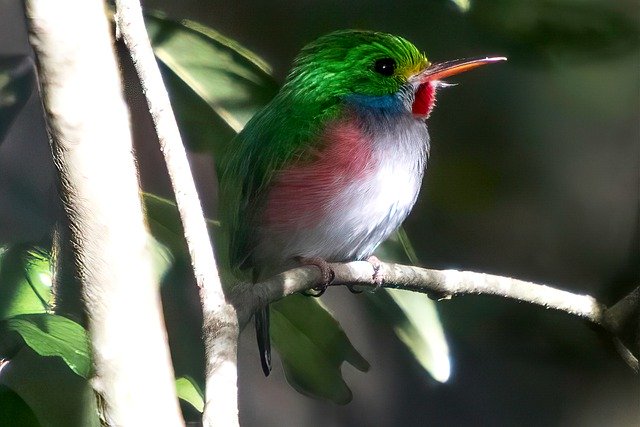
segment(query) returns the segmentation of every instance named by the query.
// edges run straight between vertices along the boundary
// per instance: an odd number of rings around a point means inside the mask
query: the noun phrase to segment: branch
[[[529,303],[553,310],[560,311],[587,321],[610,334],[615,338],[621,335],[624,328],[636,319],[637,324],[638,300],[640,292],[638,288],[620,302],[609,309],[591,296],[575,294],[548,286],[501,276],[466,271],[448,270],[434,270],[389,263],[381,263],[381,271],[384,276],[383,287],[407,290],[426,294],[437,299],[447,299],[460,295],[472,294],[479,295],[492,295]],[[232,298],[237,310],[240,325],[246,324],[255,310],[259,307],[297,292],[309,290],[323,283],[318,267],[306,266],[287,271],[258,284],[239,284],[234,288]],[[365,288],[375,289],[376,285],[372,282],[373,268],[369,262],[357,261],[344,264],[336,263],[330,265],[336,276],[330,285],[355,285]],[[621,355],[634,371],[638,373],[638,359],[618,339],[615,343]]]
[[[40,82],[54,161],[57,167],[60,190],[68,220],[73,259],[81,282],[92,345],[95,373],[91,381],[93,388],[104,399],[106,420],[114,425],[183,425],[175,390],[174,378],[159,299],[158,286],[154,272],[140,198],[127,111],[122,95],[121,83],[103,0],[30,0],[25,3],[31,42],[37,56]]]
[[[116,0],[116,24],[129,50],[144,92],[168,170],[180,215],[196,281],[199,287],[204,319],[203,329],[205,341],[206,364],[206,395],[203,422],[205,426],[217,425],[226,426],[238,425],[237,392],[237,344],[239,332],[235,308],[225,300],[201,206],[179,131],[146,30],[140,4],[138,0]]]

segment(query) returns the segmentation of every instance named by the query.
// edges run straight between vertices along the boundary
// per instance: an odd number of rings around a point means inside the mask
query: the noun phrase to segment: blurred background
[[[351,28],[379,30],[404,36],[426,52],[432,62],[479,55],[505,55],[510,61],[449,79],[458,85],[440,91],[436,109],[428,121],[433,149],[419,202],[405,225],[422,264],[428,267],[465,269],[516,277],[591,295],[611,305],[640,283],[639,195],[640,191],[640,52],[638,48],[640,11],[637,1],[574,0],[382,1],[249,1],[243,2],[146,0],[144,4],[175,19],[189,18],[206,24],[257,53],[272,66],[276,79],[281,82],[298,50],[308,42],[334,29]],[[433,381],[399,343],[388,326],[372,319],[359,298],[342,289],[330,289],[323,297],[357,348],[372,365],[367,374],[345,366],[344,374],[355,396],[350,404],[341,406],[304,397],[287,385],[278,362],[269,378],[262,377],[251,329],[243,333],[240,350],[240,417],[244,426],[415,426],[427,425],[640,426],[640,382],[605,340],[577,320],[529,306],[487,297],[462,297],[437,304],[452,352],[452,377],[445,385]],[[23,110],[7,130],[0,151],[0,241],[36,241],[46,235],[59,209],[38,94],[32,94]],[[127,82],[143,186],[149,191],[169,197],[171,193],[137,85]],[[30,54],[20,1],[0,0],[0,56]],[[191,157],[205,209],[214,215],[216,183],[212,160],[203,154]],[[168,307],[167,322],[181,323],[182,319]],[[201,334],[197,328],[189,332],[196,338]]]

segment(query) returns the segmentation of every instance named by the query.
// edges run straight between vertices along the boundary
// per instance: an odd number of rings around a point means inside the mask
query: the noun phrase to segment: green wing
[[[327,107],[322,105],[300,104],[281,91],[277,97],[260,112],[252,118],[240,134],[232,141],[223,157],[219,167],[220,185],[220,204],[219,209],[229,250],[228,266],[235,271],[252,267],[252,252],[255,247],[255,228],[269,183],[276,172],[291,162],[305,161],[305,156],[318,142],[317,135],[321,134],[325,124],[338,114],[337,106]]]

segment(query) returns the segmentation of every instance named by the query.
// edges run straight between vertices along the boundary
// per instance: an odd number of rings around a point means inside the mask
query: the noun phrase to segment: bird
[[[371,259],[375,269],[374,249],[402,224],[416,202],[429,155],[430,143],[426,120],[434,108],[437,91],[446,85],[441,79],[481,66],[507,59],[502,57],[473,58],[432,64],[423,53],[403,37],[381,32],[358,30],[339,30],[320,37],[302,48],[277,95],[253,117],[229,145],[222,158],[220,169],[220,215],[227,242],[229,267],[239,276],[247,277],[255,283],[300,264],[316,264],[326,277],[326,263]],[[263,373],[268,376],[271,370],[271,354],[269,332],[269,306],[258,309],[254,316]]]

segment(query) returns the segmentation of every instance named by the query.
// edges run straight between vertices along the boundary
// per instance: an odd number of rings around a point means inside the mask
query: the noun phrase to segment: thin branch
[[[217,425],[228,426],[238,425],[237,392],[237,343],[239,330],[234,307],[226,301],[220,281],[201,206],[179,131],[146,30],[139,0],[116,0],[116,24],[129,50],[141,83],[156,130],[172,184],[186,239],[196,280],[200,290],[204,319],[205,350],[207,359],[206,378],[206,395],[203,422],[205,426]]]
[[[529,303],[553,310],[560,311],[587,321],[603,329],[615,337],[620,334],[621,328],[633,318],[633,313],[637,313],[638,295],[637,289],[625,299],[623,304],[614,306],[610,309],[589,295],[579,295],[548,286],[506,277],[468,271],[446,270],[434,270],[382,262],[381,267],[384,277],[383,287],[394,288],[423,293],[438,299],[446,299],[461,295],[492,295]],[[232,298],[237,309],[241,325],[247,323],[256,308],[297,292],[308,290],[321,284],[322,279],[318,268],[311,266],[305,266],[287,271],[258,284],[239,284],[234,289]],[[330,285],[355,285],[366,288],[377,288],[371,279],[374,272],[372,265],[367,262],[357,261],[344,264],[329,264],[336,276]],[[634,370],[638,372],[638,360],[627,349],[627,354],[620,353]]]
[[[174,377],[152,261],[140,198],[127,109],[122,96],[122,88],[103,0],[30,0],[25,3],[31,42],[37,56],[39,75],[54,161],[58,169],[59,185],[68,221],[73,258],[82,287],[93,351],[95,371],[91,383],[98,396],[104,398],[106,419],[112,425],[183,425],[175,390]]]

